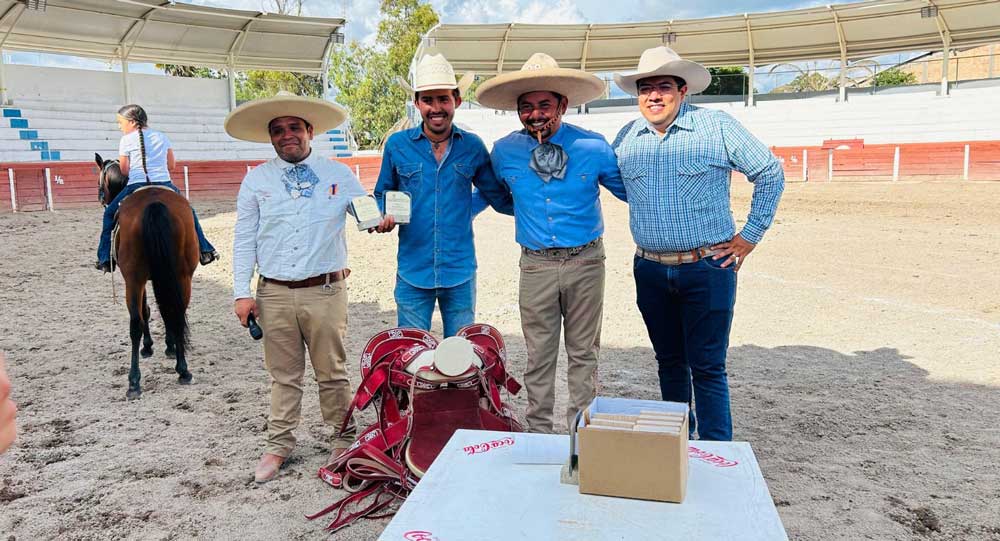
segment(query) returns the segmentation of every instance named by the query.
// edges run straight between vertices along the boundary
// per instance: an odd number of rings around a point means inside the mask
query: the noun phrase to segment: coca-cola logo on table
[[[436,541],[436,539],[431,532],[423,531],[409,531],[403,534],[403,538],[407,541]]]
[[[689,446],[689,457],[700,460],[720,468],[731,467],[738,465],[738,461],[725,458],[707,451],[705,451],[693,446]]]
[[[469,455],[487,452],[497,448],[510,446],[514,445],[515,441],[513,437],[509,436],[504,438],[463,447],[463,450]]]

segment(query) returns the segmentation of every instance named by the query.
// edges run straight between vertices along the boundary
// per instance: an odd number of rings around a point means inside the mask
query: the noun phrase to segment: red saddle
[[[317,513],[306,517],[311,520],[332,513],[337,513],[327,529],[335,532],[362,518],[381,518],[393,514],[392,505],[406,498],[457,429],[472,429],[519,432],[523,429],[501,397],[500,388],[516,395],[522,386],[506,372],[506,353],[501,334],[490,325],[474,324],[461,328],[456,336],[440,342],[423,330],[408,328],[389,329],[376,335],[367,343],[361,358],[361,383],[345,418],[345,426],[355,410],[364,410],[374,403],[378,420],[362,431],[350,447],[335,461],[319,470],[319,477],[336,488],[352,493]]]

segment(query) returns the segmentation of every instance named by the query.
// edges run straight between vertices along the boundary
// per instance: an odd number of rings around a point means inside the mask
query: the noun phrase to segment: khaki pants
[[[347,294],[345,281],[312,287],[292,289],[262,280],[258,280],[257,301],[261,317],[260,324],[264,333],[264,361],[271,378],[271,409],[268,421],[268,434],[265,452],[285,457],[291,453],[296,440],[293,434],[301,419],[302,382],[305,370],[305,358],[307,349],[319,389],[321,411],[326,424],[335,429],[330,443],[335,447],[351,445],[356,430],[352,421],[349,432],[338,440],[337,436],[352,399],[351,387],[345,367],[346,353],[343,341],[347,325]]]
[[[572,423],[578,411],[586,407],[594,399],[602,322],[605,273],[603,244],[599,243],[573,256],[566,254],[545,256],[523,253],[520,260],[520,282],[519,301],[523,336],[526,341],[528,360],[524,380],[528,398],[527,421],[529,432],[552,433],[556,370],[561,324],[565,330],[565,344],[568,360],[567,380],[569,393],[566,423]]]

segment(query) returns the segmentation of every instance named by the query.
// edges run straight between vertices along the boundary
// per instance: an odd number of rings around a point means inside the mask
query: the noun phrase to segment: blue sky
[[[705,0],[698,2],[670,0],[536,0],[429,0],[444,23],[499,23],[504,22],[557,23],[604,23],[696,18],[793,9],[824,5],[831,2],[792,0],[743,0],[739,1]],[[325,17],[345,17],[348,21],[346,32],[349,40],[358,40],[370,43],[374,38],[379,20],[379,0],[304,0],[303,15]],[[5,53],[6,61],[13,63],[46,65],[119,71],[121,67],[106,61],[37,53]],[[257,11],[274,11],[272,0],[186,0],[194,4]],[[759,77],[758,89],[765,91],[794,77]],[[152,64],[130,64],[130,70],[135,73],[159,73]],[[885,61],[897,60],[895,55]]]

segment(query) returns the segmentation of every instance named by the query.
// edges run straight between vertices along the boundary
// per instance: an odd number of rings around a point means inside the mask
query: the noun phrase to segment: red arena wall
[[[772,152],[782,161],[787,182],[803,181],[803,169],[807,169],[805,179],[809,182],[864,180],[893,180],[898,163],[896,178],[908,180],[977,181],[1000,181],[1000,141],[986,141],[865,145],[862,140],[830,140],[819,146],[773,147]],[[91,162],[0,163],[0,170],[7,173],[0,181],[0,212],[12,209],[10,176],[12,171],[18,210],[43,210],[47,208],[48,186],[51,185],[52,204],[55,209],[97,205],[97,166]],[[191,199],[234,199],[247,169],[260,164],[260,160],[241,161],[201,161],[179,162],[171,174],[175,184],[183,190],[185,186],[185,166],[187,170],[187,188]],[[382,163],[380,155],[336,159],[354,170],[367,190],[373,190]]]

